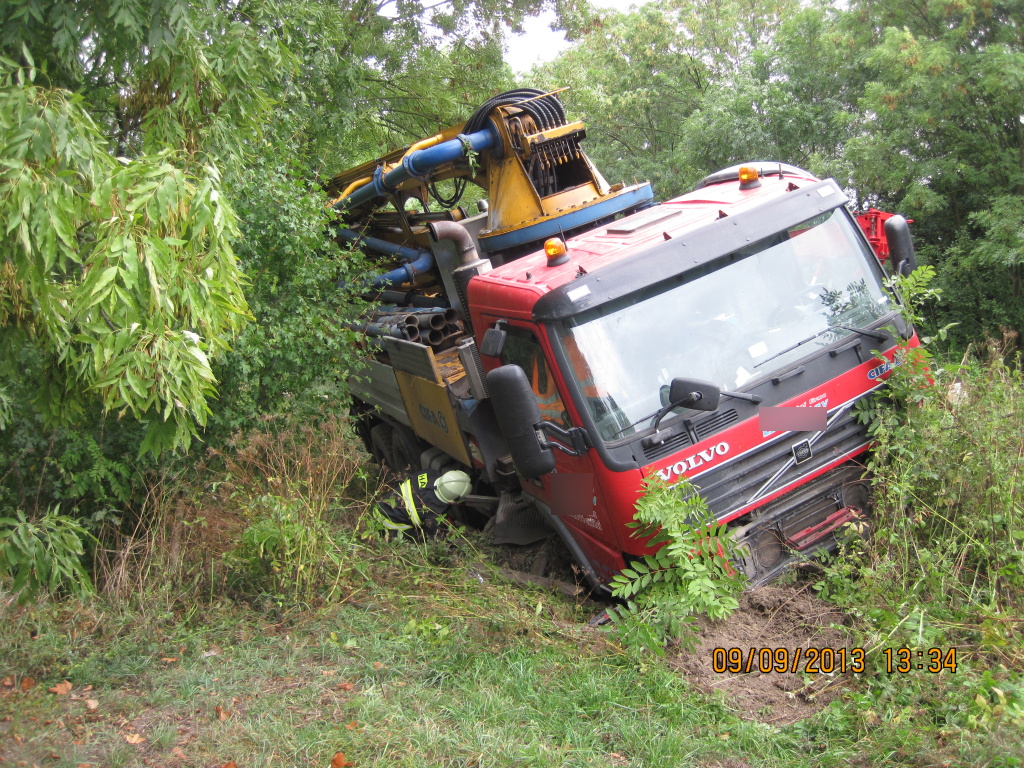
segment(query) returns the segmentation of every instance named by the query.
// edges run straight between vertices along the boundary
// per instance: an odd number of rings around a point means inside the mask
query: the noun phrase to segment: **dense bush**
[[[889,387],[894,404],[879,410],[872,428],[877,445],[871,465],[877,491],[874,538],[855,558],[840,561],[823,590],[850,611],[862,616],[877,633],[918,647],[959,643],[975,647],[1011,666],[1021,662],[1021,627],[1014,619],[1024,611],[1024,383],[1017,356],[1012,367],[1003,363],[1007,339],[1002,343],[991,342],[961,364],[935,365],[926,373],[936,382],[930,387],[920,373],[898,369]]]

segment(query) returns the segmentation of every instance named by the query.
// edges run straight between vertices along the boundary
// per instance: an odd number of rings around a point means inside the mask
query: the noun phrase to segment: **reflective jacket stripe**
[[[409,516],[414,526],[418,528],[422,526],[422,521],[418,511],[412,491],[412,478],[404,480],[400,487],[400,491]]]
[[[386,515],[382,513],[378,513],[381,519],[385,528],[390,530],[399,531],[407,531],[412,529],[412,526],[406,524],[398,523],[394,521]]]

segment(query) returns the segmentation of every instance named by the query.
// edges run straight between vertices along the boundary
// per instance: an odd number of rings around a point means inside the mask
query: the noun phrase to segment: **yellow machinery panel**
[[[467,448],[461,434],[447,388],[443,385],[396,369],[395,375],[413,430],[418,437],[440,448],[467,466],[471,464]]]

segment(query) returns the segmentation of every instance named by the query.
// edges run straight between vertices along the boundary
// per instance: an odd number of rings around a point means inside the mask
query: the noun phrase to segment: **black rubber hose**
[[[467,122],[464,132],[468,134],[482,130],[491,112],[499,106],[518,105],[532,117],[545,130],[565,124],[565,113],[560,101],[553,95],[545,95],[544,91],[533,89],[520,89],[500,94],[490,99],[476,110]]]

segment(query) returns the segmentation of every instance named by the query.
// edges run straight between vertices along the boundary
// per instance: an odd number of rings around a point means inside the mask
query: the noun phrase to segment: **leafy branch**
[[[685,639],[695,631],[693,616],[705,615],[713,619],[725,618],[738,608],[738,594],[745,588],[745,578],[730,564],[736,554],[736,546],[724,525],[719,523],[693,485],[686,478],[671,486],[657,475],[646,479],[631,527],[635,538],[648,538],[647,545],[657,550],[635,559],[612,582],[613,595],[624,602],[607,610],[619,634],[628,645],[662,653],[664,644],[672,638]]]
[[[0,84],[0,211],[7,227],[0,234],[0,335],[24,338],[48,358],[47,386],[40,387],[36,407],[53,422],[81,409],[88,397],[98,397],[106,410],[130,415],[148,425],[141,451],[152,453],[188,445],[209,414],[208,400],[216,394],[210,358],[224,351],[249,318],[241,274],[231,244],[238,234],[236,214],[221,192],[220,172],[212,165],[197,167],[186,156],[167,150],[124,162],[109,156],[102,134],[78,95],[33,84],[31,71],[16,69],[11,62],[0,62],[7,70]]]

